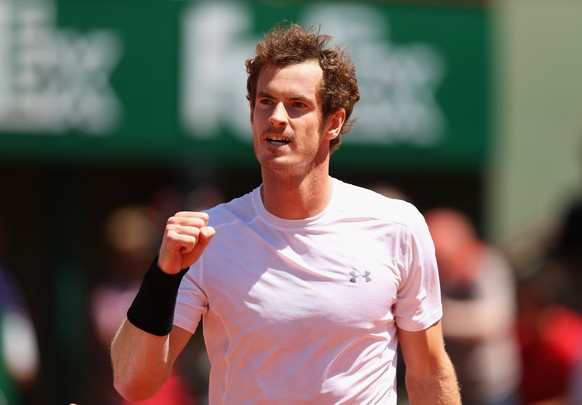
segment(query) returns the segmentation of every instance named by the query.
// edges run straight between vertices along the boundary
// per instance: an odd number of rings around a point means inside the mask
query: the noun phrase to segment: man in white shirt
[[[351,127],[350,114],[359,98],[355,70],[346,52],[328,45],[329,37],[293,24],[272,29],[257,46],[255,57],[247,61],[247,86],[255,154],[261,167],[262,185],[244,196],[204,212],[179,212],[168,220],[158,258],[146,274],[140,290],[111,346],[115,388],[127,399],[137,401],[153,395],[170,373],[173,363],[203,318],[206,345],[211,363],[209,404],[396,404],[395,374],[398,342],[407,366],[406,384],[411,403],[460,404],[456,375],[444,348],[440,322],[442,311],[434,248],[425,221],[413,206],[329,177],[330,156]]]

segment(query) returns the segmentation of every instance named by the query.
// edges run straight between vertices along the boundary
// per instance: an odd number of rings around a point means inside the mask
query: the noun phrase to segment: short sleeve
[[[396,322],[398,327],[408,331],[418,331],[426,329],[439,320],[443,316],[440,286],[434,246],[427,224],[421,214],[415,208],[415,213],[410,222],[409,232],[403,241],[406,254],[401,265],[404,266],[402,283],[399,289],[394,311]]]
[[[176,304],[173,324],[192,333],[196,331],[202,315],[207,313],[208,308],[208,304],[206,295],[200,287],[200,282],[196,279],[195,275],[200,273],[199,268],[195,265],[191,267],[182,280],[179,289]]]

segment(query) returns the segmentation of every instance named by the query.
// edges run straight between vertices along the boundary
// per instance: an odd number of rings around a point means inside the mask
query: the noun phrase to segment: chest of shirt
[[[207,296],[209,312],[220,319],[228,319],[228,324],[247,330],[253,325],[266,329],[260,333],[269,333],[271,328],[300,323],[323,333],[328,328],[351,330],[355,328],[372,329],[393,320],[391,308],[396,299],[402,279],[405,247],[399,234],[375,228],[362,230],[347,227],[339,232],[308,232],[304,234],[281,233],[271,229],[261,230],[250,229],[242,233],[220,235],[220,229],[212,245],[212,259],[204,265],[203,286]]]

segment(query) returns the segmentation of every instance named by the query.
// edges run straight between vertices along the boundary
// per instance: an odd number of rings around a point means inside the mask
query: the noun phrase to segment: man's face
[[[318,92],[322,79],[322,71],[317,62],[306,62],[280,68],[274,67],[264,67],[258,78],[255,106],[251,113],[251,125],[254,135],[254,148],[256,156],[263,169],[274,170],[307,170],[329,154],[329,138],[335,136],[327,132],[321,121],[322,114]]]

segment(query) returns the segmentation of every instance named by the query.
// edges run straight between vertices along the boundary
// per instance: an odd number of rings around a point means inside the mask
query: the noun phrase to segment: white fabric
[[[333,197],[328,207],[318,216],[303,220],[285,220],[268,213],[262,203],[259,188],[244,196],[210,210],[210,224],[216,228],[216,235],[202,257],[188,272],[181,285],[173,324],[194,333],[202,314],[204,321],[204,333],[211,365],[209,404],[396,404],[396,326],[411,331],[424,330],[442,317],[440,291],[433,244],[423,218],[412,205],[333,179]]]

